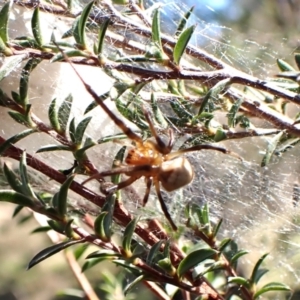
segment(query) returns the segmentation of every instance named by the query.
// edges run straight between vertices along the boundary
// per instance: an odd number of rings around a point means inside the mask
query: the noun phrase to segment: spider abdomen
[[[158,178],[161,184],[166,191],[170,192],[180,188],[192,182],[194,176],[194,172],[192,167],[189,161],[184,157],[178,157],[168,161],[163,162],[160,168],[160,172],[159,173]]]

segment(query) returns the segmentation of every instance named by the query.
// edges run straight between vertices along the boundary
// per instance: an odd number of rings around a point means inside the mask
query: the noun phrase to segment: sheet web
[[[163,196],[168,204],[175,223],[180,224],[185,207],[188,203],[209,204],[211,213],[214,220],[223,219],[223,227],[222,236],[235,238],[241,247],[252,252],[243,259],[243,265],[246,269],[252,267],[254,262],[264,253],[271,252],[268,266],[271,270],[270,275],[266,276],[268,281],[274,280],[297,286],[300,277],[299,254],[299,206],[298,202],[299,194],[298,190],[300,174],[299,155],[299,145],[289,150],[280,157],[275,156],[267,167],[261,168],[260,164],[271,137],[254,137],[222,143],[225,147],[239,154],[244,159],[244,163],[230,156],[208,151],[203,151],[187,155],[195,169],[196,175],[192,184],[178,191],[168,194],[164,192]],[[260,44],[253,39],[247,39],[237,42],[239,33],[227,27],[199,19],[194,13],[188,23],[192,24],[197,23],[197,28],[191,41],[195,45],[218,57],[233,66],[250,74],[259,75],[263,78],[276,73],[275,62],[282,49],[282,56],[286,55],[284,47],[275,50]],[[86,100],[84,104],[80,100],[88,98],[83,88],[79,88],[79,84],[74,84],[75,77],[69,71],[63,70],[54,80],[52,73],[48,75],[47,67],[42,65],[39,69],[43,74],[47,74],[40,82],[49,89],[49,78],[54,83],[50,87],[52,91],[42,106],[46,112],[48,107],[47,103],[52,95],[60,95],[61,100],[71,91],[75,98],[72,114],[80,116],[90,100]],[[162,30],[167,33],[174,33],[179,19],[190,7],[186,4],[173,1],[161,2],[162,20]],[[88,133],[95,139],[119,131],[103,113],[99,118],[100,108],[93,112],[94,117]],[[90,154],[93,162],[102,162],[101,169],[107,169],[116,152],[119,148],[118,144],[110,143],[95,148]],[[155,205],[153,200],[156,195],[152,194],[148,207],[141,209],[136,200],[132,200],[125,191],[124,200],[131,213],[140,214],[144,211],[160,218],[162,215]],[[54,159],[54,165],[59,161],[64,161],[63,169],[72,166],[72,157],[66,157],[62,154],[55,153],[54,157],[47,154],[39,156],[45,161]],[[86,81],[94,87],[100,95],[99,80],[93,75],[87,76],[83,67],[80,72]],[[138,182],[136,186],[138,193],[143,190],[144,182]],[[108,78],[106,83],[102,85],[103,91],[113,83]],[[199,2],[196,9],[209,9]],[[264,122],[263,127],[270,128],[270,124]],[[282,299],[280,293],[272,299]],[[69,86],[65,84],[69,75],[73,78],[68,78]],[[99,124],[100,118],[106,120]]]

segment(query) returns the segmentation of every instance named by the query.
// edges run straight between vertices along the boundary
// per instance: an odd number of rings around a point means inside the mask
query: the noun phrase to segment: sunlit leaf
[[[154,12],[152,22],[152,41],[153,41],[155,45],[159,47],[159,49],[162,49],[161,41],[160,26],[160,12],[159,8],[158,8],[154,10]]]
[[[30,198],[24,195],[14,191],[10,190],[0,190],[0,202],[6,202],[13,203],[18,205],[25,206],[30,208],[34,208],[35,206],[35,202]]]
[[[0,37],[4,43],[7,43],[9,39],[8,32],[8,27],[9,13],[13,3],[13,1],[11,0],[4,4],[0,12]]]
[[[125,229],[122,242],[123,250],[126,256],[129,257],[132,255],[131,248],[132,237],[134,233],[135,228],[139,220],[139,217],[138,217],[129,222]]]
[[[189,11],[186,12],[183,17],[180,21],[177,28],[175,35],[177,36],[181,34],[187,23],[187,22],[193,11],[195,6],[192,6]]]
[[[31,20],[31,24],[32,32],[36,42],[39,46],[42,46],[44,43],[42,34],[40,24],[40,22],[39,7],[35,7],[37,8],[35,9]]]
[[[97,52],[96,54],[102,54],[103,50],[104,44],[106,33],[106,31],[111,21],[108,17],[105,21],[103,21],[99,29],[98,41]]]
[[[277,60],[277,64],[279,68],[282,72],[287,71],[296,71],[292,66],[285,61],[281,59],[277,59],[276,62]]]
[[[262,276],[259,271],[259,269],[261,265],[264,260],[268,255],[268,253],[265,254],[259,259],[255,265],[255,267],[254,267],[251,275],[250,280],[252,283],[257,283]]]
[[[278,291],[290,291],[290,289],[287,285],[280,283],[276,282],[272,282],[265,285],[254,294],[253,299],[256,299],[261,295],[267,292]]]
[[[6,77],[19,66],[20,63],[25,59],[26,59],[26,55],[22,54],[24,55],[17,55],[10,57],[6,57],[0,69],[0,81]]]
[[[77,126],[75,132],[75,143],[78,145],[80,145],[82,142],[83,137],[86,129],[88,125],[92,118],[91,116],[83,119]]]
[[[190,39],[192,36],[196,27],[196,25],[194,25],[184,30],[180,35],[176,44],[174,48],[173,54],[173,58],[176,65],[179,65],[181,59],[190,40]]]
[[[284,133],[284,131],[281,131],[272,138],[269,142],[267,147],[266,152],[263,158],[261,163],[261,167],[265,167],[270,161],[270,160],[276,149]]]
[[[192,252],[187,255],[180,263],[177,269],[177,273],[179,277],[180,277],[189,270],[197,265],[203,261],[219,253],[218,252],[218,251],[211,249],[207,248],[209,249],[200,249]]]

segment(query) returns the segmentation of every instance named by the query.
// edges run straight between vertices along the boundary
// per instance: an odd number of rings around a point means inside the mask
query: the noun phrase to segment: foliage
[[[123,133],[96,140],[84,134],[92,117],[71,118],[72,94],[68,96],[60,106],[54,98],[48,109],[49,125],[39,120],[32,110],[28,93],[31,72],[45,59],[57,64],[63,61],[99,68],[115,81],[109,93],[94,96],[95,101],[87,105],[85,114],[99,106],[110,116],[112,113],[105,104],[109,99],[113,100],[122,117],[134,123],[146,139],[151,136],[152,131],[143,112],[143,106],[151,110],[155,124],[165,136],[169,128],[176,128],[178,135],[189,137],[180,145],[181,149],[202,144],[252,136],[273,136],[262,161],[262,167],[268,164],[274,154],[283,153],[299,141],[298,114],[292,119],[285,118],[285,105],[289,102],[299,104],[299,80],[300,72],[282,60],[277,61],[281,73],[272,81],[262,80],[243,73],[204,51],[189,44],[197,24],[186,27],[192,9],[185,14],[173,36],[164,35],[160,26],[160,11],[156,8],[150,20],[141,1],[124,3],[126,9],[108,1],[91,2],[84,7],[80,14],[75,14],[71,0],[59,5],[41,3],[37,8],[33,2],[18,1],[17,5],[26,6],[32,9],[32,36],[24,36],[11,39],[8,35],[8,24],[11,1],[5,4],[0,13],[0,50],[6,61],[0,69],[0,80],[9,75],[22,61],[26,63],[23,68],[18,91],[13,91],[10,96],[0,91],[0,105],[10,109],[9,114],[14,121],[28,128],[6,140],[0,136],[0,154],[5,158],[12,158],[19,161],[19,169],[16,173],[5,163],[2,170],[11,189],[0,190],[0,200],[17,204],[17,212],[26,207],[48,218],[48,226],[36,230],[43,231],[53,230],[66,237],[62,241],[37,253],[28,264],[29,269],[58,252],[77,244],[83,244],[84,248],[75,248],[75,255],[77,259],[93,244],[100,250],[89,253],[83,266],[84,271],[105,261],[109,261],[131,274],[131,281],[124,287],[121,274],[117,285],[126,294],[130,294],[135,286],[142,282],[161,299],[172,299],[173,295],[168,295],[168,285],[176,286],[176,293],[189,294],[198,299],[258,299],[262,294],[272,291],[290,291],[284,283],[272,282],[261,285],[260,280],[267,271],[262,265],[267,256],[263,255],[253,268],[252,274],[246,276],[238,268],[239,260],[249,252],[239,248],[235,241],[219,234],[223,220],[215,222],[211,220],[208,203],[201,207],[192,203],[186,207],[184,220],[175,234],[167,224],[163,225],[150,218],[134,218],[121,203],[121,193],[97,194],[77,182],[77,174],[91,176],[97,172],[86,151],[99,144],[127,137]],[[70,170],[58,171],[17,147],[15,143],[26,137],[32,138],[37,131],[47,134],[56,139],[56,145],[44,145],[37,152],[67,151],[73,154],[75,162]],[[51,11],[63,17],[68,16],[73,22],[68,31],[60,39],[53,34],[48,42],[43,34],[41,15],[42,11]],[[46,196],[41,189],[33,187],[30,181],[28,166],[61,184],[55,193]],[[70,190],[96,205],[100,209],[95,219],[87,218],[85,214],[72,204]],[[270,129],[256,128],[251,121],[254,116],[271,122]],[[102,287],[109,295],[116,289],[109,275],[104,274],[106,284]],[[132,34],[133,43],[119,35],[115,35],[125,26]],[[116,157],[114,168],[123,160],[125,148],[121,148]],[[226,121],[223,125],[217,118],[219,111],[226,112]],[[113,238],[119,230],[125,231],[120,242]],[[136,24],[129,15],[135,11],[141,22]],[[146,46],[138,42],[141,36],[150,39]],[[120,182],[120,176],[112,176],[111,180],[114,185]],[[86,83],[82,82],[91,95],[96,94]],[[83,221],[89,226],[90,231],[84,230]],[[182,238],[186,240],[186,246],[180,247]],[[86,296],[93,299],[89,291],[85,290]],[[191,67],[187,60],[192,60],[195,66]],[[295,62],[299,67],[299,54]],[[92,34],[93,46],[89,38]]]

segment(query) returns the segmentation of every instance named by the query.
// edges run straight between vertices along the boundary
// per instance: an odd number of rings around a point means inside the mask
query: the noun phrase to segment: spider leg
[[[142,204],[143,204],[144,207],[147,204],[149,197],[150,192],[153,182],[152,178],[150,177],[146,177],[146,189]]]
[[[138,143],[142,143],[143,142],[141,137],[128,127],[127,127],[125,123],[120,119],[108,108],[104,102],[97,94],[92,88],[90,85],[85,82],[79,73],[76,69],[71,61],[65,53],[60,49],[58,45],[56,45],[64,57],[65,61],[68,62],[80,80],[89,94],[93,97],[94,101],[99,105],[112,120],[130,139]]]
[[[167,154],[171,152],[173,145],[173,134],[170,134],[170,139],[168,144],[167,146],[163,140],[162,140],[158,134],[150,117],[149,112],[144,109],[144,112],[145,118],[149,125],[152,136],[154,136],[155,139],[157,144],[157,149],[160,153],[165,154]]]
[[[197,145],[186,149],[182,149],[175,152],[173,152],[167,155],[167,160],[169,160],[177,157],[183,154],[183,153],[196,151],[205,150],[213,150],[221,152],[225,154],[227,154],[239,159],[242,161],[244,160],[236,153],[226,149],[227,148],[218,147],[218,146],[203,144],[205,145]]]
[[[122,189],[130,185],[134,182],[140,178],[140,176],[132,176],[127,179],[115,185],[110,187],[105,191],[109,192],[107,193],[116,192],[114,191]]]
[[[161,194],[159,181],[155,180],[154,183],[157,195],[163,212],[165,216],[169,222],[171,226],[174,231],[177,231],[177,227],[173,221],[170,215],[165,203]]]

